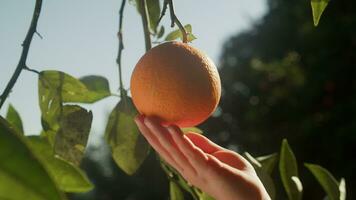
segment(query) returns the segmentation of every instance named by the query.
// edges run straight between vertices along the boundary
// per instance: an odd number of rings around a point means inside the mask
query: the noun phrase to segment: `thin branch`
[[[118,66],[119,80],[120,88],[120,94],[122,97],[124,88],[122,78],[122,67],[121,60],[122,50],[124,49],[123,36],[122,30],[123,22],[123,14],[126,3],[126,0],[122,0],[122,1],[119,12],[119,29],[117,34],[119,42],[118,51],[116,62]]]
[[[144,31],[145,38],[145,42],[146,50],[147,52],[150,48],[151,50],[151,42],[150,33],[148,25],[148,12],[146,0],[140,0],[141,17]]]
[[[163,6],[159,19],[157,24],[159,24],[161,20],[165,14],[168,7],[169,2],[167,1],[169,0],[164,0]]]
[[[183,38],[183,42],[186,43],[187,43],[188,39],[187,41],[187,33],[184,27],[176,16],[175,13],[173,4],[173,0],[167,0],[169,5],[170,10],[171,22],[171,27],[174,27],[174,24],[178,24],[177,25],[182,33]]]
[[[33,72],[39,75],[40,73],[38,70],[32,69],[26,66],[22,69],[32,72]]]
[[[12,89],[18,79],[19,76],[21,72],[26,66],[26,62],[30,46],[33,36],[36,31],[36,29],[41,10],[42,4],[42,0],[36,0],[36,2],[35,7],[30,26],[24,41],[22,44],[23,47],[20,59],[18,64],[12,76],[1,95],[0,104],[0,110],[1,108]]]
[[[43,37],[36,29],[35,34],[41,39],[43,39]]]

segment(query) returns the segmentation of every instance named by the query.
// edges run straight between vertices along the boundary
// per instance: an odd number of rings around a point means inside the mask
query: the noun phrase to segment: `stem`
[[[5,101],[19,77],[20,74],[23,69],[26,68],[26,62],[31,42],[34,34],[35,34],[37,25],[41,10],[42,4],[42,0],[36,0],[36,2],[35,7],[30,26],[24,41],[22,45],[23,47],[21,56],[18,64],[11,78],[6,86],[6,87],[0,97],[0,110],[3,105]]]
[[[177,25],[182,33],[183,38],[183,42],[186,43],[187,43],[188,39],[187,41],[187,33],[184,27],[176,16],[175,13],[173,4],[173,0],[168,0],[169,7],[170,11],[171,21],[171,27],[175,26],[174,25],[174,24],[178,24]]]
[[[145,40],[145,44],[146,50],[147,52],[150,48],[151,50],[151,42],[150,33],[148,25],[148,13],[146,0],[142,0],[140,1],[141,17],[143,25]]]
[[[169,3],[168,0],[164,0],[164,2],[163,6],[162,11],[159,18],[158,22],[159,24],[161,20],[165,14]]]
[[[37,74],[38,74],[39,76],[40,72],[34,69],[28,68],[30,67],[25,66],[23,69]]]
[[[123,18],[123,14],[126,2],[126,0],[122,0],[122,1],[119,12],[119,29],[117,34],[119,42],[118,51],[116,62],[118,66],[119,80],[120,88],[120,94],[122,97],[123,93],[124,87],[123,88],[122,73],[122,67],[121,60],[122,50],[124,49],[123,38],[122,30]]]

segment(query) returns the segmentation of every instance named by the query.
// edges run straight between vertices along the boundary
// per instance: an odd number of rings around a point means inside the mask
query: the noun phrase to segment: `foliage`
[[[17,110],[10,104],[8,108],[7,114],[6,116],[6,120],[16,129],[18,133],[22,133],[24,132],[23,129],[22,121]]]
[[[105,132],[105,137],[107,142],[110,146],[112,150],[113,157],[118,166],[125,172],[130,175],[134,174],[138,169],[147,156],[149,152],[149,146],[148,144],[140,133],[134,121],[134,117],[139,113],[136,110],[130,97],[125,95],[121,99],[119,103],[114,108],[109,117],[108,123]]]
[[[60,200],[64,199],[63,193],[61,193],[49,174],[36,155],[33,154],[22,136],[18,134],[16,130],[4,119],[0,116],[0,160],[3,162],[0,162],[0,199],[18,199],[41,200],[53,199],[54,200]]]
[[[311,4],[313,17],[314,24],[316,27],[319,23],[319,19],[320,20],[322,14],[327,6],[329,2],[329,0],[311,0]]]
[[[333,200],[345,200],[346,198],[346,192],[345,179],[342,178],[340,182],[336,181],[336,179],[332,176],[330,172],[329,172],[324,168],[318,165],[312,164],[305,164],[305,165],[313,174],[319,182],[328,195],[328,199]]]
[[[178,29],[176,30],[175,30],[170,33],[166,36],[164,40],[167,41],[175,40],[179,38],[179,39],[183,39],[183,37],[182,32]],[[192,33],[192,26],[189,24],[185,25],[184,27],[188,34],[187,36],[188,42],[190,42],[196,39],[197,39]]]

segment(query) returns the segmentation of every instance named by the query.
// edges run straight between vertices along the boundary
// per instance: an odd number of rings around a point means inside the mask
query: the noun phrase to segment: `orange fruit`
[[[185,43],[177,42],[166,42],[153,48],[143,55],[136,65],[131,78],[131,87],[130,87],[133,103],[141,114],[158,118],[162,125],[174,124],[181,127],[190,127],[199,124],[207,119],[217,107],[221,93],[221,87],[220,78],[216,67],[210,58],[205,54],[199,50]]]

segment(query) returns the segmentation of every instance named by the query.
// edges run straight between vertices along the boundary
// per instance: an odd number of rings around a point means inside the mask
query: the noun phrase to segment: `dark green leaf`
[[[158,39],[162,37],[163,36],[165,31],[164,26],[161,26],[161,27],[157,35],[157,37]]]
[[[16,130],[17,131],[22,134],[24,133],[21,117],[20,116],[16,109],[10,104],[8,108],[7,115],[6,114],[6,119]]]
[[[149,26],[152,32],[157,33],[157,29],[159,21],[160,14],[161,12],[160,8],[160,4],[159,0],[146,0],[147,4],[148,11],[149,17]]]
[[[317,26],[323,13],[329,2],[329,0],[311,0],[311,4],[313,17],[313,21],[315,26]]]
[[[255,170],[257,174],[267,191],[267,192],[271,198],[271,199],[275,199],[276,193],[276,189],[272,178],[270,174],[271,173],[268,173],[260,162],[261,161],[259,161],[247,152],[244,153],[244,154],[248,161],[251,163]]]
[[[261,163],[262,167],[262,169],[266,171],[268,174],[272,174],[272,172],[278,160],[278,154],[276,153],[274,153],[269,155],[258,157],[255,159],[257,160]]]
[[[165,41],[169,41],[178,39],[178,38],[182,39],[183,38],[182,33],[180,30],[181,29],[177,29],[173,31],[166,36]],[[185,29],[188,35],[187,39],[189,43],[190,42],[197,38],[192,34],[192,26],[189,24],[188,24],[184,26]]]
[[[123,96],[120,102],[116,106],[111,113],[109,117],[105,132],[105,136],[106,140],[110,146],[112,151],[112,155],[117,165],[125,172],[130,175],[134,174],[140,166],[147,156],[149,152],[149,145],[140,133],[134,121],[134,118],[138,113],[135,108],[130,97]]]
[[[84,83],[77,79],[63,72],[57,71],[42,71],[39,76],[41,85],[39,85],[40,92],[40,97],[49,92],[45,90],[60,92],[61,100],[63,102],[93,103],[106,97],[110,95],[109,87],[105,78],[96,76],[90,76],[84,77]]]
[[[52,147],[47,140],[38,136],[29,136],[26,141],[27,141],[33,153],[39,158],[46,168],[51,176],[53,177],[58,186],[60,190],[67,192],[85,192],[91,190],[93,186],[83,171],[79,168],[69,163],[68,163],[61,159],[55,157],[53,153]]]
[[[160,7],[159,0],[146,0],[147,7],[148,13],[149,28],[151,32],[156,33],[157,33],[157,28],[159,23],[159,19],[161,11]],[[135,3],[132,1],[131,0],[131,4],[135,5],[137,9],[137,10],[141,15],[141,5],[140,1],[142,0],[136,0]]]
[[[300,200],[302,197],[302,193],[303,189],[299,179],[298,177],[298,173],[297,162],[293,152],[292,151],[286,139],[284,139],[282,143],[282,145],[280,155],[279,168],[282,181],[282,182],[287,193],[289,199],[292,200]]]
[[[170,188],[170,200],[184,200],[184,195],[181,189],[180,188],[175,182],[171,181],[169,182]]]
[[[55,138],[54,147],[55,153],[65,160],[66,160],[77,165],[79,165],[84,153],[85,148],[87,143],[92,121],[92,112],[84,109],[79,106],[73,105],[64,105],[62,116],[60,122],[60,128]]]
[[[64,195],[59,190],[41,163],[31,151],[18,133],[1,117],[0,118],[0,172],[0,199],[17,200],[58,200],[65,199]]]
[[[198,189],[188,183],[175,169],[167,164],[164,160],[160,159],[161,166],[170,181],[173,181],[178,185],[184,190],[188,192],[192,195],[194,199],[198,199],[200,200],[200,196],[202,192]]]
[[[343,185],[340,189],[340,184],[333,176],[329,171],[322,167],[318,165],[312,164],[305,164],[305,165],[312,173],[318,181],[323,188],[326,193],[327,193],[329,200],[342,200],[342,198],[340,197],[346,198],[346,191],[344,182]]]
[[[108,96],[111,94],[108,80],[105,77],[93,75],[89,75],[91,76],[85,76],[80,78],[79,80],[86,86],[88,90],[92,92],[96,92],[97,94],[101,94],[104,96]]]

